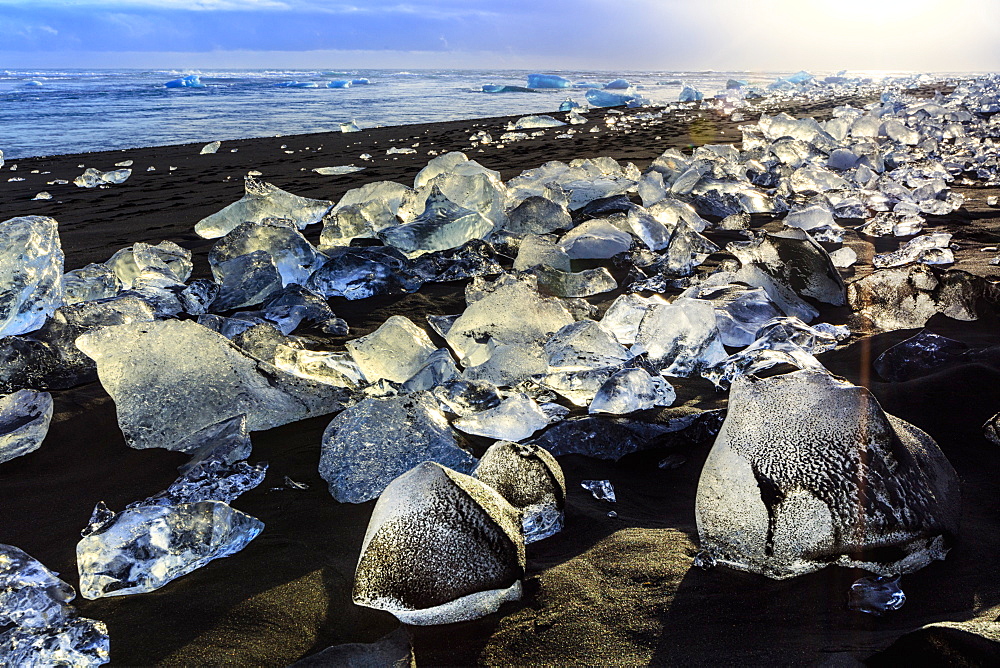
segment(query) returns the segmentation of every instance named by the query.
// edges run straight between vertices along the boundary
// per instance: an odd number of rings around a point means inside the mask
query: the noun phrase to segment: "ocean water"
[[[7,159],[127,148],[339,130],[339,124],[355,119],[362,128],[554,111],[568,97],[584,102],[584,89],[492,94],[480,92],[483,83],[525,85],[528,71],[494,70],[354,70],[347,72],[316,70],[187,70],[0,70],[0,148]],[[675,102],[684,83],[710,94],[724,88],[730,77],[764,85],[790,72],[630,72],[558,71],[573,82],[605,83],[620,76],[629,80],[653,103]],[[199,74],[206,88],[165,88],[164,82],[190,74]],[[344,89],[325,88],[327,81],[347,78],[367,78],[372,83]],[[321,88],[289,88],[276,85],[288,81],[317,82]],[[814,72],[818,77],[832,73]]]

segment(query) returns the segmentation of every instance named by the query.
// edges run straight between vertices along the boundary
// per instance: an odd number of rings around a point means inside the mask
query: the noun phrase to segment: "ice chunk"
[[[835,267],[840,268],[847,268],[853,265],[858,259],[857,254],[852,248],[845,246],[834,251],[830,252],[830,258]]]
[[[312,171],[325,176],[333,176],[349,174],[364,170],[366,167],[360,167],[353,165],[348,165],[328,167],[323,167],[313,168]]]
[[[79,187],[86,188],[91,188],[111,184],[121,184],[129,178],[132,172],[130,169],[122,169],[103,172],[94,168],[87,168],[84,173],[74,179],[73,183]]]
[[[267,251],[259,250],[213,263],[211,268],[216,281],[219,285],[219,292],[211,307],[215,311],[223,311],[258,304],[271,296],[281,289],[282,281],[271,255]]]
[[[451,151],[438,156],[430,160],[424,168],[420,170],[414,180],[414,189],[418,189],[430,185],[432,180],[437,176],[454,172],[460,166],[465,165],[470,162],[466,154],[460,151]],[[478,165],[474,160],[473,164]]]
[[[520,598],[525,561],[520,512],[491,487],[475,479],[432,462],[423,462],[391,482],[375,506],[362,546],[353,589],[353,601],[358,604],[388,611],[407,624],[426,625],[450,623],[474,619],[493,612],[503,603]]]
[[[462,208],[477,212],[487,219],[498,229],[508,223],[504,207],[508,190],[501,180],[499,173],[485,168],[475,161],[463,161],[450,170],[431,177],[424,186],[420,187],[413,201],[404,203],[397,212],[403,222],[411,222],[421,211],[420,204],[426,212],[426,200],[436,186],[448,201]],[[435,166],[429,174],[433,174],[440,166]]]
[[[715,308],[717,324],[722,338],[723,345],[734,347],[747,346],[756,339],[758,329],[771,319],[783,314],[762,288],[752,289],[742,284],[725,284],[716,286],[695,286],[686,291],[680,296],[700,299],[712,302]]]
[[[370,334],[346,343],[346,347],[369,383],[373,383],[383,378],[399,383],[406,381],[418,371],[436,349],[425,332],[404,316],[395,315],[389,318],[376,330]]]
[[[40,392],[24,389],[8,395],[0,395],[0,464],[37,450],[41,445],[47,433],[52,415],[53,407],[51,395],[46,392]]]
[[[409,261],[397,250],[392,248],[370,247],[340,247],[326,251],[327,260],[321,264],[308,280],[305,287],[325,297],[342,296],[352,301],[378,295],[404,294],[416,291],[422,283],[411,275]]]
[[[386,244],[411,255],[418,255],[427,252],[455,248],[472,239],[481,238],[494,229],[493,223],[478,212],[461,207],[445,197],[438,186],[434,184],[425,202],[424,211],[410,222],[379,230],[378,235]]]
[[[0,545],[0,626],[13,624],[26,630],[35,630],[62,625],[77,615],[68,603],[76,597],[72,587],[57,577],[58,575],[18,548],[10,545]],[[0,658],[8,658],[1,649]]]
[[[269,363],[249,357],[223,336],[191,321],[160,321],[120,325],[88,332],[77,339],[77,347],[96,361],[102,384],[115,401],[119,424],[129,445],[136,448],[161,447],[170,448],[198,430],[227,418],[247,414],[248,428],[255,431],[270,428],[308,417],[329,413],[343,407],[343,390],[282,373]]]
[[[63,293],[62,280],[64,257],[58,233],[58,224],[54,219],[40,216],[26,216],[9,219],[0,223],[0,249],[4,250],[0,258],[0,337],[24,333],[38,329],[62,302]]]
[[[214,154],[218,151],[221,146],[221,141],[213,141],[203,146],[199,153],[203,155],[208,154]]]
[[[191,251],[183,248],[170,241],[163,241],[155,245],[140,242],[118,251],[104,264],[113,271],[125,289],[130,289],[137,278],[146,271],[153,270],[172,277],[181,282],[188,280],[193,269]]]
[[[260,223],[244,223],[236,227],[215,244],[209,254],[209,263],[213,268],[231,259],[257,251],[263,251],[267,253],[281,278],[282,285],[305,283],[320,261],[320,256],[312,245],[294,227],[271,221],[265,221]]]
[[[570,80],[558,75],[546,74],[536,74],[529,74],[527,78],[527,87],[532,88],[569,88],[572,84]]]
[[[325,333],[339,335],[346,335],[348,331],[347,323],[341,319],[336,317],[325,299],[298,284],[293,283],[271,296],[263,305],[262,310],[265,318],[275,323],[277,327],[283,334],[288,335],[303,322],[316,326]]]
[[[602,267],[575,272],[565,271],[544,266],[538,266],[531,271],[538,277],[538,285],[540,290],[554,296],[571,298],[586,297],[611,291],[618,288],[618,284],[608,270]]]
[[[201,237],[210,239],[224,236],[240,224],[246,222],[259,223],[268,218],[286,219],[301,230],[308,225],[320,222],[333,205],[330,201],[305,198],[287,192],[268,183],[257,180],[253,177],[247,176],[245,182],[246,193],[242,199],[203,219],[196,224],[195,231]]]
[[[546,265],[551,268],[567,272],[571,271],[571,260],[562,249],[557,246],[557,240],[554,236],[546,235],[527,234],[521,242],[513,266],[515,271],[524,271],[540,265]]]
[[[400,624],[395,630],[372,643],[351,643],[334,645],[294,663],[290,668],[328,668],[336,666],[351,668],[373,667],[390,668],[408,668],[417,665],[406,626]]]
[[[230,464],[247,459],[251,452],[252,446],[247,427],[245,415],[238,415],[200,429],[182,441],[175,444],[174,450],[192,454],[190,461],[177,468],[182,474],[204,462],[215,461]]]
[[[605,220],[599,219],[593,219],[584,222],[566,233],[561,240],[559,246],[571,259],[606,259],[627,251],[632,247],[632,238],[629,234],[618,229]]]
[[[452,426],[466,433],[496,439],[512,441],[520,441],[528,438],[539,430],[549,426],[549,419],[533,400],[524,394],[519,393],[511,396],[497,406],[454,421]]]
[[[630,94],[612,93],[604,90],[596,89],[588,89],[585,95],[588,102],[594,107],[612,107],[625,106],[637,101],[641,100],[640,96],[635,94]]]
[[[497,252],[491,244],[479,239],[472,239],[458,248],[424,254],[413,260],[410,266],[411,271],[416,280],[428,282],[445,282],[465,280],[470,278],[501,274],[504,270]]]
[[[948,264],[956,261],[950,248],[951,234],[942,232],[914,237],[896,251],[874,256],[873,263],[875,268],[893,267],[915,262],[920,262],[924,264]]]
[[[466,379],[476,381],[488,381],[498,386],[513,387],[549,370],[540,344],[496,344],[491,340],[482,348],[477,350],[475,357],[462,360],[468,366],[462,374]],[[489,356],[484,360],[480,362],[481,356]]]
[[[704,98],[704,94],[700,91],[690,86],[684,86],[684,87],[678,97],[678,101],[683,103],[686,102],[701,102]]]
[[[628,346],[632,345],[635,341],[641,320],[647,311],[654,306],[666,304],[665,300],[658,295],[643,297],[634,293],[629,293],[617,297],[608,308],[600,322],[601,326],[614,335],[618,342]]]
[[[648,353],[650,361],[666,375],[683,377],[695,375],[726,357],[716,320],[715,310],[711,302],[686,298],[679,298],[671,303],[653,307],[647,312],[639,326],[635,344],[631,352],[636,355],[640,350]]]
[[[337,387],[354,388],[365,384],[365,378],[352,358],[346,353],[323,351],[304,350],[283,345],[278,345],[275,350],[273,360],[276,367],[286,373],[320,383]]]
[[[429,356],[423,364],[402,386],[403,392],[410,392],[422,390],[432,390],[443,383],[456,379],[461,375],[455,364],[450,352],[443,348],[437,350]]]
[[[722,564],[780,579],[819,570],[833,563],[866,569],[879,574],[909,573],[945,556],[948,542],[957,530],[960,503],[957,474],[931,438],[911,424],[884,413],[870,392],[821,371],[804,370],[768,378],[740,377],[733,383],[726,419],[701,474],[696,501],[696,515],[701,545]]]
[[[470,304],[449,330],[446,337],[448,344],[459,356],[460,360],[472,359],[477,364],[489,356],[491,352],[487,339],[497,344],[507,344],[517,347],[539,346],[554,332],[575,320],[562,302],[556,298],[545,299],[540,296],[531,280],[517,280],[499,286],[492,292]]]
[[[615,372],[599,389],[589,407],[588,412],[592,414],[599,413],[624,414],[653,408],[657,406],[669,406],[676,398],[676,393],[673,387],[661,377],[653,377],[644,368],[629,368]]]
[[[796,295],[812,297],[826,303],[839,306],[845,303],[845,286],[827,251],[802,230],[788,228],[780,233],[765,233],[750,242],[731,242],[726,248],[735,255],[745,267],[753,266],[769,276],[777,283],[791,289]],[[775,294],[768,290],[769,296],[781,305]]]
[[[492,487],[513,506],[521,511],[521,520],[525,543],[531,543],[549,537],[562,529],[566,489],[562,469],[554,457],[546,450],[536,445],[515,443],[508,441],[498,441],[488,448],[472,473],[473,477]]]
[[[205,88],[206,86],[200,81],[200,75],[189,75],[169,81],[163,85],[168,88]]]
[[[785,225],[806,230],[811,230],[825,226],[832,226],[836,225],[833,214],[828,207],[816,204],[802,208],[794,209],[789,212],[784,220]]]
[[[580,485],[592,494],[595,499],[607,501],[613,503],[617,501],[615,491],[610,480],[583,480]]]
[[[617,340],[614,335],[594,321],[585,319],[571,323],[563,327],[546,341],[544,347],[549,365],[566,370],[574,370],[597,369],[612,366],[619,366],[630,359],[632,355]]]
[[[875,360],[874,367],[881,377],[890,382],[900,382],[921,376],[961,356],[969,349],[967,344],[935,334],[927,330],[923,330],[916,335],[889,348]]]
[[[323,435],[319,472],[328,484],[331,495],[339,502],[361,503],[378,497],[392,480],[421,462],[434,461],[459,471],[469,472],[477,461],[459,446],[455,435],[432,395],[426,392],[416,392],[411,394],[379,398],[368,398],[344,411],[332,420]]]
[[[472,381],[465,379],[457,379],[444,382],[433,390],[434,396],[445,410],[459,416],[464,417],[499,406],[502,400],[495,385],[487,381]]]
[[[520,204],[508,213],[508,221],[505,225],[505,229],[515,234],[546,234],[559,230],[570,228],[573,223],[569,212],[565,206],[538,195],[533,195],[524,199]]]
[[[148,505],[124,510],[94,532],[82,538],[77,546],[77,561],[80,574],[80,594],[88,599],[148,592],[158,589],[173,580],[197,569],[215,559],[229,556],[241,550],[261,532],[264,523],[219,501],[200,501],[175,505]]]
[[[508,128],[511,130],[516,130],[544,128],[564,126],[566,123],[547,115],[532,115],[519,118],[512,126]]]
[[[858,162],[858,157],[852,150],[845,148],[838,148],[831,152],[826,166],[830,169],[841,171],[845,171],[854,168]]]
[[[850,586],[848,606],[849,609],[879,616],[887,612],[897,610],[905,603],[906,597],[899,585],[900,575],[879,575],[863,577],[857,580]]]
[[[23,668],[47,668],[51,666],[73,666],[86,667],[102,665],[109,662],[110,645],[105,622],[80,617],[76,617],[61,625],[38,629],[33,629],[15,626],[0,634],[0,659],[5,665]]]
[[[72,304],[80,302],[109,298],[116,296],[121,288],[122,284],[113,270],[103,264],[89,264],[83,268],[69,271],[62,276],[62,284],[65,304]]]
[[[985,303],[996,304],[1000,299],[995,287],[979,278],[961,271],[942,271],[923,264],[912,264],[881,269],[848,285],[848,298],[853,311],[880,330],[909,329],[922,327],[930,317],[940,312],[954,319],[969,321],[978,319]]]

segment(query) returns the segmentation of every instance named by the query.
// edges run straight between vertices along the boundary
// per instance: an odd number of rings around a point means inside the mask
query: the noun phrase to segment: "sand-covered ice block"
[[[780,579],[815,571],[835,563],[887,575],[912,572],[944,556],[958,529],[960,498],[957,474],[931,437],[909,423],[884,413],[875,398],[865,389],[817,370],[803,370],[768,378],[740,377],[733,382],[727,416],[701,473],[696,500],[696,516],[701,544],[719,563]]]
[[[563,523],[566,489],[564,475],[558,462],[546,449],[533,444],[522,444],[499,440],[488,448],[472,473],[473,477],[491,486],[522,514],[522,526],[525,543],[531,543],[553,535],[562,529]]]
[[[222,237],[239,225],[246,222],[259,223],[268,218],[286,219],[301,230],[308,225],[320,222],[333,205],[331,201],[305,198],[287,192],[273,185],[248,176],[245,183],[245,196],[238,201],[203,219],[196,224],[195,231],[199,236],[209,239]]]
[[[248,222],[240,224],[215,244],[209,254],[209,263],[213,268],[231,259],[261,250],[268,254],[281,278],[282,285],[296,284],[303,285],[319,263],[321,257],[309,241],[293,226],[277,221],[266,221],[257,223]]]
[[[640,350],[647,353],[650,361],[666,375],[687,377],[698,373],[725,358],[726,354],[716,321],[715,310],[711,302],[681,297],[671,303],[653,307],[646,314],[640,324],[632,354],[637,354]]]
[[[475,458],[459,446],[456,436],[434,398],[428,392],[417,392],[405,395],[367,398],[344,411],[332,420],[323,434],[319,471],[328,484],[332,496],[340,502],[361,503],[378,497],[392,480],[423,461],[434,461],[462,472],[469,472],[476,462]]]
[[[52,396],[47,392],[38,392],[31,390],[23,389],[8,395],[0,395],[0,464],[37,450],[47,434],[53,411]]]
[[[62,302],[63,295],[62,280],[64,257],[59,238],[57,220],[41,216],[22,216],[0,222],[0,337],[25,333],[38,329]]]
[[[159,321],[113,326],[90,332],[77,339],[78,348],[96,361],[101,382],[116,403],[119,424],[129,445],[136,448],[171,447],[200,429],[236,415],[245,414],[250,431],[263,430],[305,418],[330,413],[342,408],[345,390],[283,373],[269,363],[249,356],[222,335],[192,321]]]
[[[423,462],[391,482],[375,506],[363,542],[354,582],[353,599],[356,604],[388,611],[407,624],[424,625],[446,624],[478,618],[496,611],[502,603],[520,599],[525,564],[524,541],[522,536],[521,513],[489,485],[433,462]]]
[[[361,370],[368,382],[373,383],[383,378],[399,383],[404,382],[420,370],[429,357],[436,349],[425,332],[404,316],[396,315],[390,317],[376,330],[370,334],[347,342],[345,346]]]
[[[241,550],[260,533],[264,526],[261,521],[217,500],[173,505],[144,505],[122,511],[95,531],[83,537],[77,545],[77,561],[80,574],[80,591],[83,598],[94,599],[106,596],[119,596],[153,591],[215,559],[229,556]]]

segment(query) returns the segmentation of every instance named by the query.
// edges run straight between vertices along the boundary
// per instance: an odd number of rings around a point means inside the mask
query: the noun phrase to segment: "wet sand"
[[[674,443],[608,462],[575,455],[560,457],[568,488],[565,529],[529,547],[524,599],[480,620],[447,626],[410,628],[417,665],[853,665],[888,647],[901,636],[933,621],[997,620],[1000,607],[1000,450],[982,436],[981,424],[1000,409],[1000,354],[948,367],[904,383],[883,383],[870,364],[885,349],[917,332],[910,330],[860,338],[819,358],[831,371],[870,388],[885,410],[917,425],[935,438],[962,478],[963,516],[960,540],[946,559],[902,579],[908,601],[900,611],[879,619],[846,610],[847,589],[862,572],[835,568],[781,582],[721,568],[706,572],[691,566],[698,545],[693,503],[699,474],[712,441]],[[373,502],[357,505],[335,503],[317,472],[321,435],[330,418],[321,417],[254,434],[252,460],[271,462],[266,482],[232,504],[266,523],[263,533],[239,554],[216,561],[149,594],[75,601],[82,615],[107,622],[114,665],[287,665],[332,644],[373,641],[399,626],[391,615],[356,606],[349,600],[354,569]],[[244,173],[257,168],[263,179],[299,195],[337,200],[349,188],[382,179],[409,184],[428,159],[427,151],[469,150],[471,134],[484,129],[498,139],[508,117],[337,133],[226,141],[216,155],[198,155],[201,144],[17,160],[17,172],[0,171],[0,221],[16,215],[49,215],[59,220],[67,270],[107,259],[116,250],[133,242],[171,239],[195,252],[195,276],[209,276],[206,256],[213,243],[193,235],[193,223],[241,197]],[[123,441],[112,401],[97,383],[54,393],[55,417],[42,449],[0,466],[0,541],[20,547],[77,586],[75,545],[96,501],[115,509],[166,488],[186,456],[163,450],[132,451]],[[549,160],[609,156],[644,167],[667,148],[740,141],[739,125],[712,112],[685,112],[627,133],[607,130],[606,111],[594,111],[573,139],[555,139],[564,128],[550,129],[539,139],[467,152],[507,179]],[[963,210],[931,221],[930,230],[950,230],[959,246],[957,267],[998,281],[1000,270],[980,248],[1000,243],[999,211],[984,204],[995,189],[955,187],[967,197]],[[429,285],[416,294],[356,301],[330,300],[334,311],[352,326],[351,337],[370,332],[392,314],[406,315],[419,324],[427,314],[454,314],[464,309],[463,285]],[[897,645],[891,661],[927,664],[950,653],[972,666],[990,663],[981,646],[956,648],[940,640]],[[929,328],[982,349],[1000,345],[996,318],[965,324],[938,315]],[[126,183],[97,191],[45,183],[58,177],[71,181],[88,166],[106,170],[130,158],[134,174]],[[725,398],[705,380],[678,380],[678,409],[725,407]],[[846,241],[860,253],[859,265],[845,276],[863,276],[873,253],[888,250],[851,232]],[[585,479],[611,479],[619,496],[616,505],[596,500],[578,484]],[[338,177],[319,176],[311,168],[346,164],[366,165],[365,171]],[[821,117],[832,105],[813,103],[791,111]],[[669,454],[684,457],[678,468],[661,469],[656,464]],[[416,145],[416,155],[385,155],[386,148]],[[285,475],[310,487],[304,491],[281,489]],[[842,323],[844,310],[825,309],[821,319]],[[50,201],[29,201],[42,189],[54,195]],[[592,301],[606,304],[617,292]]]

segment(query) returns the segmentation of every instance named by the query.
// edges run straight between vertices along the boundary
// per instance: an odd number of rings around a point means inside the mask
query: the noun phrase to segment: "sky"
[[[0,69],[85,67],[188,68],[437,68],[655,70],[797,70],[1000,71],[1000,0],[413,0],[359,0],[354,2],[333,0],[0,0]]]

